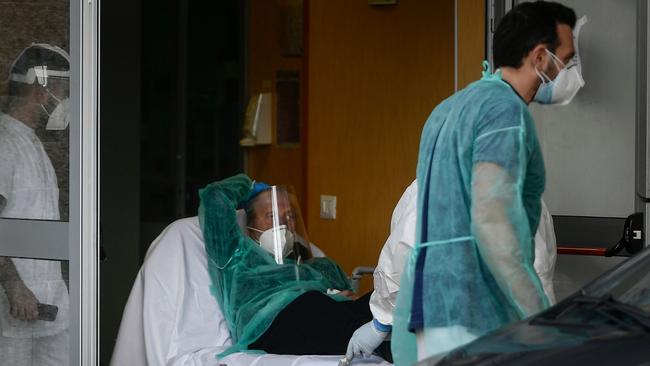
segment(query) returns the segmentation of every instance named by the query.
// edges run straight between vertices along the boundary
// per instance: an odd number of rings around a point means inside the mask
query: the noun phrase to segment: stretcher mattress
[[[111,363],[115,366],[135,365],[202,366],[238,366],[248,365],[269,366],[294,365],[337,366],[341,356],[300,356],[236,353],[219,360],[215,357],[232,344],[226,322],[216,300],[209,292],[210,285],[203,239],[197,217],[179,220],[169,225],[151,245],[136,279],[123,314],[122,320]],[[362,360],[355,360],[351,365],[391,365],[378,357]],[[317,248],[312,248],[314,253],[323,253]]]

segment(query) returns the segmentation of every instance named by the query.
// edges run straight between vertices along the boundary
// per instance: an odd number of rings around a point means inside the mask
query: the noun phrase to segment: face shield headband
[[[48,65],[34,65],[36,66],[29,67],[25,73],[21,73],[11,72],[8,79],[10,81],[28,84],[33,84],[37,81],[42,87],[47,87],[49,79],[62,79],[69,80],[70,76],[70,70],[56,70],[48,69]],[[16,63],[23,58],[26,51],[30,49],[37,48],[43,49],[57,54],[67,61],[68,67],[69,69],[70,61],[70,57],[66,51],[59,47],[41,43],[35,43],[23,50],[14,61],[9,69],[9,70],[14,71],[16,67]]]

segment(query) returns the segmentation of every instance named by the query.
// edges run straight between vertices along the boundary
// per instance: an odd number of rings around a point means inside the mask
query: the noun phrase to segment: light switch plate
[[[329,195],[320,195],[320,217],[324,219],[328,219],[332,220],[336,219],[336,203],[337,197]]]

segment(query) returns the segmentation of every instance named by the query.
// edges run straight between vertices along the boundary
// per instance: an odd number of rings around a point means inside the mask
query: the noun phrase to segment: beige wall
[[[296,70],[301,72],[301,79],[305,79],[302,73],[303,57],[284,57],[281,51],[282,9],[296,1],[288,0],[250,0],[249,7],[249,52],[248,79],[249,96],[263,92],[275,92],[275,82],[277,70]],[[254,179],[275,184],[292,185],[299,197],[303,197],[304,192],[303,183],[304,178],[303,167],[306,157],[304,143],[297,146],[280,146],[275,142],[276,119],[275,93],[273,103],[273,143],[269,145],[246,148],[246,173]]]
[[[485,57],[485,0],[458,0],[458,83],[460,89],[464,88],[467,84],[480,78],[482,69],[482,62]]]
[[[357,265],[374,265],[388,233],[391,213],[402,192],[414,178],[421,129],[428,115],[437,104],[453,92],[454,60],[454,4],[452,0],[431,1],[401,0],[397,6],[370,7],[365,0],[350,1],[312,1],[309,8],[308,101],[308,125],[307,218],[311,238],[349,272]],[[320,194],[337,195],[337,220],[324,220],[319,217],[319,198]]]

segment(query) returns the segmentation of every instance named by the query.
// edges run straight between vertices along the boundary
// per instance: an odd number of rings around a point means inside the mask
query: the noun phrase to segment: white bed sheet
[[[214,355],[216,350],[202,350],[195,354],[191,362],[185,365],[189,366],[241,366],[245,365],[256,366],[337,366],[342,356],[328,356],[308,355],[304,356],[288,355],[265,354],[259,355],[254,354],[238,353],[232,354],[220,360],[215,359]],[[390,366],[391,364],[378,357],[375,356],[364,359],[355,359],[349,365],[362,366]]]
[[[227,357],[220,361],[221,365],[234,366],[244,365],[259,366],[307,366],[337,366],[342,356],[303,356],[281,355],[274,355],[270,354],[264,355],[255,355],[239,353]],[[354,360],[349,364],[358,366],[367,365],[392,365],[378,357],[374,356],[366,359],[358,359]]]
[[[337,366],[341,356],[302,356],[236,353],[219,360],[214,357],[232,344],[226,322],[215,298],[209,293],[210,283],[202,234],[197,217],[179,220],[169,225],[151,245],[136,279],[123,314],[121,325],[111,361],[111,366],[136,365],[198,366],[216,366],[220,365],[235,366],[251,365],[266,366],[295,365]],[[364,360],[356,360],[352,365],[391,365],[378,357]]]

